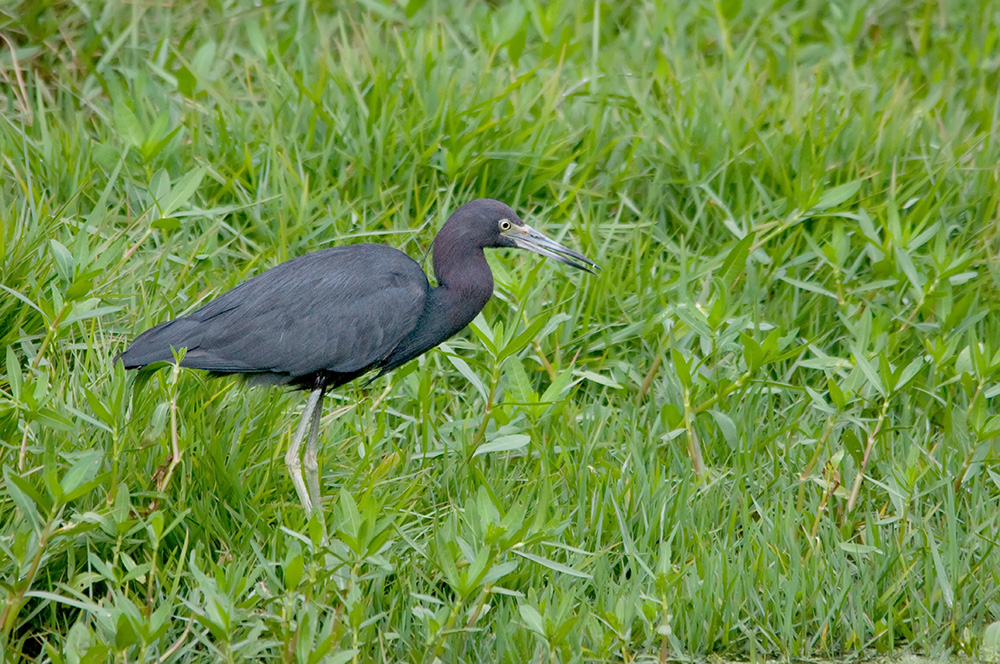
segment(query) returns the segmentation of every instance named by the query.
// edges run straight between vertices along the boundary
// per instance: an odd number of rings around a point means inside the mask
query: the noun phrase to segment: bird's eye
[[[501,219],[499,222],[499,227],[502,232],[505,232],[511,229],[512,225],[510,221],[506,219]]]

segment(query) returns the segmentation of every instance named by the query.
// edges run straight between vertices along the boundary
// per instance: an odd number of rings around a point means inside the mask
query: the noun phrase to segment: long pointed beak
[[[520,226],[513,226],[507,234],[514,242],[518,248],[528,250],[553,259],[581,270],[594,274],[601,269],[598,265],[582,254],[556,242],[538,231],[525,224]]]

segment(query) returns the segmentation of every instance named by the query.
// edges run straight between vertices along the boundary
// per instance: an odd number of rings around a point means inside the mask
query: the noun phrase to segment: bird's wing
[[[360,371],[384,359],[407,333],[413,329],[422,311],[429,287],[426,276],[418,264],[403,253],[383,245],[362,244],[330,248],[283,263],[225,293],[188,316],[158,326],[140,335],[122,357],[127,368],[172,359],[170,348],[187,348],[182,365],[224,373],[272,373],[297,377],[321,370],[343,373]]]

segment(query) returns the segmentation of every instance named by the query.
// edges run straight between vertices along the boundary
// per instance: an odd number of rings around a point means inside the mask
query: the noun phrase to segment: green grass
[[[308,3],[141,3],[11,0],[0,11],[0,353],[0,647],[8,661],[611,661],[685,660],[713,653],[732,658],[840,656],[867,650],[978,654],[1000,622],[1000,261],[999,8],[980,2],[552,2],[364,1],[327,13]],[[288,258],[323,247],[374,238],[421,258],[449,211],[477,195],[503,199],[540,228],[592,257],[605,268],[595,278],[524,253],[491,255],[499,288],[473,329],[379,382],[345,388],[328,398],[321,449],[328,548],[302,513],[281,459],[303,397],[170,369],[136,380],[112,360],[135,335]],[[165,489],[158,479],[176,442],[184,454]]]

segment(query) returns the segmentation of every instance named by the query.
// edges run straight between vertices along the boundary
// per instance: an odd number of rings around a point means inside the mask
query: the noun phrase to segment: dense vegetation
[[[204,1],[187,3],[9,0],[0,12],[0,551],[0,647],[10,661],[543,661],[658,661],[702,655],[807,657],[899,648],[978,655],[1000,639],[1000,463],[1000,262],[999,6],[988,2],[698,2],[363,1],[328,10],[321,3]],[[306,522],[281,460],[303,397],[169,368],[137,380],[112,362],[131,337],[286,259],[334,244],[376,239],[421,258],[448,212],[477,195],[503,199],[534,225],[594,258],[605,269],[595,278],[524,253],[492,255],[498,293],[469,332],[374,384],[348,387],[328,398],[321,450],[329,543],[321,543],[319,520]]]

